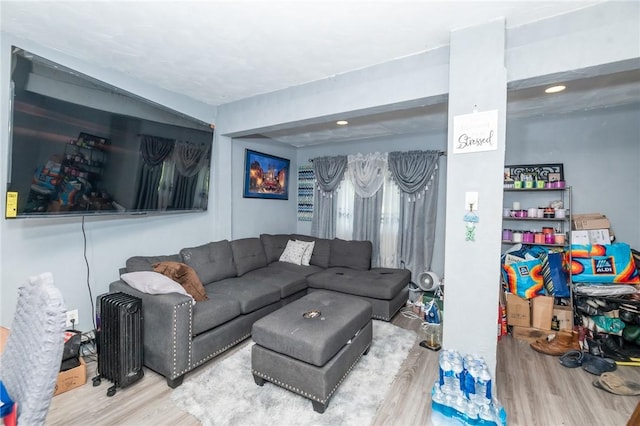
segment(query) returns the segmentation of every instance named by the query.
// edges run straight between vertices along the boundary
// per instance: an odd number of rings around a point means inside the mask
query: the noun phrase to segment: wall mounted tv
[[[18,48],[12,48],[12,92],[7,201],[7,217],[44,217],[74,215],[170,213],[203,211],[207,209],[213,129],[209,124],[169,109]],[[9,199],[17,207],[11,213]]]

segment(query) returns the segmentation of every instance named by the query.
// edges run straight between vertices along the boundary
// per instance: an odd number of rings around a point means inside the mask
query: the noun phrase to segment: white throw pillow
[[[289,240],[285,249],[278,261],[291,263],[301,265],[302,259],[303,256],[307,247],[305,244],[301,244],[299,241]]]
[[[315,243],[316,242],[309,242],[297,240],[298,243],[301,243],[305,245],[305,250],[301,260],[301,265],[308,266],[310,265],[310,260],[312,256]]]
[[[121,275],[121,279],[134,288],[144,293],[151,294],[156,294],[179,293],[191,297],[186,291],[183,286],[164,275],[153,271],[137,271],[135,272],[125,273]]]

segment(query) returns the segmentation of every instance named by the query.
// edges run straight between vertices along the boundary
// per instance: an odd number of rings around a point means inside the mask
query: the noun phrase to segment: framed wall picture
[[[244,187],[243,198],[256,198],[288,200],[288,185],[290,177],[290,160],[259,152],[248,149],[245,150]]]

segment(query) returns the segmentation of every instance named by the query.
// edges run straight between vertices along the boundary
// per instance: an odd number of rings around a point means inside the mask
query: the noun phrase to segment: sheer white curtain
[[[349,179],[344,179],[341,183],[337,192],[337,212],[336,233],[336,237],[345,240],[351,240],[353,235],[353,214],[355,190],[353,185]]]
[[[383,201],[380,228],[380,267],[396,268],[401,266],[400,263],[398,245],[398,234],[400,230],[400,217],[401,195],[400,191],[396,184],[392,181],[390,173],[386,172],[383,186]]]
[[[387,154],[377,154],[349,156],[349,169],[337,192],[337,214],[336,237],[343,239],[353,239],[354,232],[355,204],[354,200],[362,195],[375,196],[379,191],[382,198],[380,210],[370,219],[375,221],[379,231],[379,239],[374,250],[377,255],[373,262],[375,266],[386,267],[400,267],[398,237],[400,221],[401,192],[391,179],[390,173],[386,166]],[[358,170],[352,173],[353,168]]]

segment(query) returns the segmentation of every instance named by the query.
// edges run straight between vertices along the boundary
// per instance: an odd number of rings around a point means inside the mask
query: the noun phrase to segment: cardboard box
[[[531,327],[544,330],[551,330],[551,322],[552,318],[554,297],[550,296],[538,296],[531,299],[532,309],[532,314]]]
[[[607,219],[605,215],[598,213],[591,213],[587,214],[577,214],[573,215],[572,220],[572,228],[576,230],[607,229],[611,227],[609,220]]]
[[[552,319],[554,316],[558,320],[559,324],[559,330],[573,330],[573,311],[571,307],[565,306],[557,306],[557,305],[553,307]]]
[[[516,339],[521,340],[532,343],[541,338],[545,338],[552,333],[547,330],[542,330],[530,327],[513,326],[511,330],[512,337]]]
[[[86,365],[84,361],[81,356],[79,366],[59,373],[55,388],[54,396],[70,390],[85,384],[86,382]]]
[[[598,244],[605,245],[611,244],[612,237],[611,239],[612,234],[609,229],[597,229],[593,230],[589,230],[571,231],[571,244],[580,245]]]
[[[507,324],[511,326],[515,326],[530,327],[531,323],[531,314],[530,303],[529,301],[511,293],[506,293]]]

